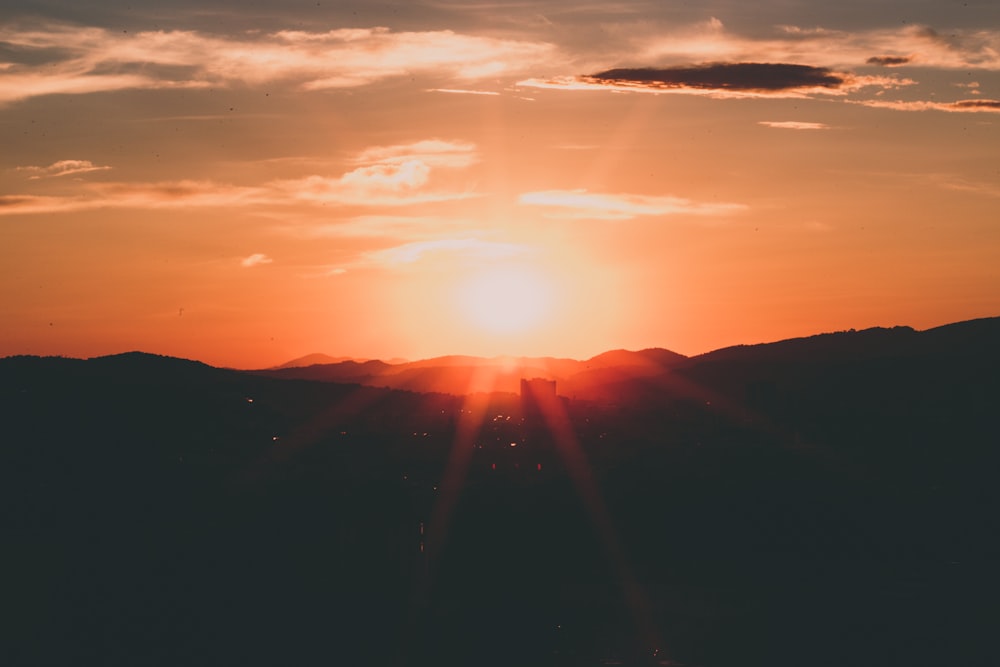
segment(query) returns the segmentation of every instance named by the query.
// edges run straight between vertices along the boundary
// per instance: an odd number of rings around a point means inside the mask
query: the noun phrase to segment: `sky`
[[[0,353],[87,357],[139,350],[239,368],[262,368],[313,352],[360,358],[425,358],[448,354],[590,357],[608,349],[662,347],[690,355],[725,347],[855,328],[907,325],[920,329],[1000,313],[1000,5],[993,0],[716,1],[364,2],[244,0],[62,2],[13,2],[0,7]]]

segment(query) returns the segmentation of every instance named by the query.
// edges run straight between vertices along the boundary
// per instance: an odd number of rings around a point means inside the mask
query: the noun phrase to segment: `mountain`
[[[334,357],[320,353],[313,353],[289,361],[273,368],[277,369],[307,367],[313,365],[332,364],[349,361],[359,361],[349,357]]]
[[[253,372],[275,378],[320,380],[330,382],[351,382],[371,386],[386,387],[422,392],[436,392],[460,395],[497,392],[519,393],[521,378],[544,378],[556,381],[561,395],[596,398],[600,386],[613,381],[657,375],[685,360],[685,356],[663,349],[653,348],[636,352],[623,350],[609,351],[583,361],[565,358],[543,357],[501,357],[487,358],[463,355],[451,355],[400,363],[343,361],[332,363],[260,370]]]
[[[994,664],[996,618],[1000,448],[1000,317],[918,331],[902,327],[842,332],[721,350],[687,359],[666,350],[610,351],[587,360],[445,357],[408,364],[354,361],[254,372],[214,368],[198,362],[136,352],[84,360],[22,356],[0,359],[0,487],[11,584],[5,588],[14,664],[187,664],[283,665],[290,657],[306,664],[524,665],[672,664],[743,667]],[[350,378],[409,387],[448,386],[464,391],[493,379],[515,382],[523,375],[557,376],[562,396],[543,424],[523,417],[517,396],[492,394],[466,398],[314,379]],[[670,647],[670,659],[651,659],[650,635]]]

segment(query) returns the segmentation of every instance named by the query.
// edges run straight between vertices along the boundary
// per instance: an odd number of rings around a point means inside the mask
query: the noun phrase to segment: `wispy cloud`
[[[241,267],[250,268],[271,263],[274,261],[265,254],[259,253],[255,253],[241,260]]]
[[[954,176],[938,176],[936,179],[936,184],[946,189],[972,194],[994,198],[1000,198],[1000,184],[993,182],[978,181]],[[935,178],[933,174],[930,178]]]
[[[450,88],[434,88],[429,90],[429,92],[435,92],[453,94],[461,94],[487,96],[499,96],[501,93],[494,91],[458,89]]]
[[[771,35],[748,37],[731,32],[718,19],[709,22],[664,30],[653,36],[641,36],[636,39],[632,59],[639,62],[684,64],[694,62],[777,62],[804,63],[833,68],[872,66],[911,66],[967,70],[971,69],[1000,70],[1000,29],[948,30],[947,35],[927,26],[908,25],[897,28],[848,31],[781,25]]]
[[[815,122],[789,121],[759,121],[759,124],[769,127],[779,129],[806,130],[824,130],[831,129],[829,125],[823,123]]]
[[[0,215],[62,212],[106,208],[280,207],[294,205],[390,207],[472,198],[474,193],[429,188],[432,167],[465,167],[476,162],[475,145],[432,140],[403,145],[372,148],[361,153],[356,160],[365,163],[339,176],[310,175],[299,178],[270,181],[259,185],[245,186],[209,181],[186,180],[162,182],[115,182],[82,184],[76,194],[55,196],[18,194],[0,197]]]
[[[283,80],[307,90],[357,87],[405,74],[431,74],[458,81],[470,81],[522,72],[555,56],[554,46],[545,43],[500,39],[446,31],[396,32],[382,27],[334,30],[326,32],[282,31],[265,34],[249,33],[226,37],[191,31],[146,31],[129,33],[65,24],[51,24],[38,28],[19,28],[16,24],[0,28],[0,44],[10,47],[11,52],[51,52],[46,62],[5,62],[5,73],[0,85],[0,104],[47,94],[75,94],[138,88],[205,87],[238,83],[252,85]]]
[[[519,204],[549,207],[558,210],[552,217],[569,218],[618,220],[632,219],[639,216],[692,215],[718,215],[735,213],[745,209],[745,205],[729,203],[707,203],[671,196],[651,196],[631,194],[614,194],[592,193],[582,190],[553,190],[525,193],[519,196]]]
[[[521,86],[565,90],[600,90],[616,92],[681,93],[721,98],[740,97],[807,97],[887,90],[916,84],[916,80],[899,75],[885,76],[886,68],[909,73],[928,69],[1000,71],[1000,30],[948,30],[946,34],[925,26],[849,31],[779,25],[771,34],[747,36],[728,30],[720,20],[684,25],[661,25],[645,29],[636,26],[635,35],[617,43],[617,51],[592,54],[586,61],[604,58],[605,68],[593,67],[590,72],[565,73],[547,77],[534,77],[521,80]]]
[[[423,262],[467,262],[480,263],[528,255],[536,251],[534,247],[520,244],[485,240],[473,237],[462,238],[441,238],[405,243],[365,253],[353,262],[326,267],[322,275],[327,276],[344,274],[350,271],[365,269],[402,269]]]
[[[270,186],[285,193],[289,197],[306,202],[393,206],[467,198],[471,193],[425,190],[433,167],[464,168],[476,163],[478,159],[475,144],[434,139],[405,144],[372,147],[361,152],[354,161],[363,165],[334,179],[315,175],[300,179],[275,182]]]
[[[112,167],[97,165],[88,160],[82,160],[68,159],[58,161],[46,166],[18,166],[16,170],[28,173],[30,179],[53,178],[96,171],[108,170]]]
[[[183,180],[168,182],[142,183],[117,183],[85,184],[77,194],[56,196],[15,194],[0,197],[0,215],[55,213],[82,211],[103,208],[121,208],[154,209],[233,206],[262,204],[262,188],[243,187],[206,181]]]
[[[356,157],[355,162],[362,163],[398,164],[410,161],[417,160],[428,166],[462,168],[470,166],[478,161],[477,149],[473,143],[446,141],[434,139],[405,144],[372,147],[363,151]]]
[[[530,251],[530,247],[518,244],[488,241],[474,238],[463,238],[461,239],[441,239],[408,243],[372,253],[368,256],[375,264],[386,265],[412,264],[429,256],[441,254],[459,255],[466,259],[491,260],[521,255]]]
[[[446,218],[435,216],[391,215],[372,214],[348,217],[340,220],[328,221],[318,224],[311,221],[307,224],[301,224],[295,220],[282,227],[282,231],[294,237],[308,239],[344,237],[392,238],[418,240],[429,240],[456,229],[463,229],[466,234],[475,223],[469,220]]]
[[[928,101],[899,101],[877,100],[860,100],[851,102],[871,107],[889,109],[901,111],[937,111],[967,113],[1000,113],[1000,100],[986,99],[969,99],[950,102]]]

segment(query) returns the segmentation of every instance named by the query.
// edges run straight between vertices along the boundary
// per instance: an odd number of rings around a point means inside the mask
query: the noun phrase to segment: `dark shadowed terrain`
[[[409,364],[347,361],[250,373],[140,353],[90,359],[15,357],[0,360],[0,419],[3,426],[2,503],[4,518],[3,650],[10,665],[684,665],[688,666],[997,665],[1000,486],[1000,319],[986,319],[919,332],[904,327],[835,333],[763,345],[734,347],[691,358],[660,350],[609,353],[590,360],[487,361],[456,357]],[[513,378],[555,378],[558,396],[521,402]],[[495,389],[464,396],[459,386]]]

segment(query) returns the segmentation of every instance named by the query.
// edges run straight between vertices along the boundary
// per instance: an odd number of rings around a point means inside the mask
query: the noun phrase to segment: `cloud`
[[[866,64],[887,67],[891,67],[903,65],[909,63],[914,59],[910,56],[873,56],[866,59]]]
[[[398,164],[380,164],[358,168],[336,178],[314,175],[303,178],[271,182],[268,187],[275,193],[280,193],[283,199],[298,201],[304,203],[367,206],[396,206],[464,199],[477,195],[468,192],[434,191],[422,189],[429,179],[430,167],[420,160],[409,160]]]
[[[0,197],[0,215],[65,212],[103,208],[148,208],[153,209],[207,207],[286,207],[292,205],[391,207],[471,198],[475,193],[428,189],[433,166],[458,168],[471,165],[478,159],[475,145],[434,139],[401,145],[372,147],[360,153],[355,160],[365,164],[335,177],[315,174],[293,179],[276,180],[253,186],[244,186],[208,181],[185,180],[161,182],[116,182],[85,184],[77,194],[57,196],[25,195],[16,194]]]
[[[896,28],[846,31],[781,25],[771,34],[748,37],[732,33],[718,22],[691,26],[669,27],[652,35],[641,35],[632,43],[633,53],[626,55],[631,61],[664,64],[684,64],[694,62],[781,62],[806,63],[829,68],[850,68],[864,66],[916,66],[928,68],[1000,71],[1000,31],[995,29],[949,30],[946,36],[926,26],[909,25]]]
[[[822,130],[831,129],[829,125],[823,123],[815,122],[787,121],[759,121],[759,124],[773,128],[781,129],[804,130]]]
[[[847,75],[833,73],[828,69],[802,65],[761,63],[722,63],[685,67],[663,68],[624,68],[607,70],[584,78],[599,83],[606,82],[619,85],[638,85],[656,88],[689,88],[715,90],[759,91],[777,91],[794,89],[837,88],[844,84]]]
[[[261,253],[255,253],[241,260],[241,266],[248,268],[273,263],[272,259],[266,255]]]
[[[462,239],[443,239],[413,242],[374,252],[368,256],[372,262],[383,266],[388,265],[413,264],[426,256],[443,253],[459,255],[467,259],[486,260],[501,259],[524,254],[530,251],[530,247],[518,244],[487,241],[474,238],[464,238]]]
[[[20,166],[15,169],[21,171],[31,174],[30,179],[53,178],[96,171],[109,170],[111,166],[102,166],[96,165],[88,160],[78,160],[69,159],[57,161],[45,167],[37,166]]]
[[[184,30],[124,32],[65,24],[47,24],[37,29],[9,25],[0,29],[0,46],[6,46],[11,53],[48,53],[44,63],[29,60],[7,63],[0,87],[0,104],[48,94],[77,94],[138,88],[181,88],[286,82],[308,90],[359,87],[402,75],[427,74],[464,82],[519,73],[556,57],[551,44],[459,34],[452,31],[394,32],[384,27],[332,30],[327,32],[281,31],[266,34],[250,33],[222,36]]]
[[[258,205],[266,202],[261,188],[243,187],[206,181],[181,180],[177,181],[149,183],[128,183],[116,182],[84,185],[78,194],[55,196],[31,195],[10,195],[0,197],[0,215],[55,213],[91,210],[102,208],[121,208],[154,209]]]
[[[430,239],[440,235],[443,230],[462,228],[467,232],[474,223],[470,221],[436,216],[419,216],[374,214],[368,215],[353,216],[337,221],[330,221],[320,224],[311,221],[307,224],[300,224],[296,219],[283,228],[285,232],[299,238],[308,239],[342,237],[390,237],[398,239]]]
[[[722,203],[716,204],[696,202],[683,198],[668,196],[650,196],[630,194],[605,194],[593,193],[581,190],[553,190],[525,193],[519,196],[519,204],[552,207],[560,211],[552,217],[580,219],[626,220],[641,216],[658,216],[683,214],[692,215],[717,215],[733,213],[745,210],[745,206],[740,204]]]
[[[546,80],[530,79],[522,81],[518,84],[530,87],[581,90],[607,90],[620,92],[679,93],[706,95],[714,97],[806,97],[813,94],[838,95],[865,87],[893,88],[914,83],[910,80],[876,76],[861,76],[843,72],[835,72],[827,68],[785,63],[730,62],[663,68],[619,68],[584,76],[554,78]]]
[[[986,99],[968,99],[951,102],[921,101],[858,100],[851,103],[870,107],[906,111],[925,111],[930,110],[937,111],[967,113],[1000,113],[1000,100]]]
[[[533,247],[520,244],[482,240],[474,237],[465,238],[443,238],[406,243],[366,253],[356,261],[342,265],[327,267],[323,275],[327,276],[344,274],[351,270],[371,268],[384,269],[399,269],[424,261],[448,261],[485,262],[527,255],[535,251]]]
[[[433,139],[404,144],[372,147],[363,151],[355,158],[356,162],[367,163],[398,164],[414,160],[418,160],[426,165],[438,167],[465,168],[479,161],[475,144],[464,142],[455,142]]]
[[[473,90],[446,88],[434,88],[429,90],[429,92],[434,92],[454,94],[462,94],[486,96],[498,96],[501,94],[495,91]]]
[[[936,184],[946,189],[995,198],[1000,198],[1000,184],[990,182],[974,181],[957,177],[944,176],[937,179]]]

